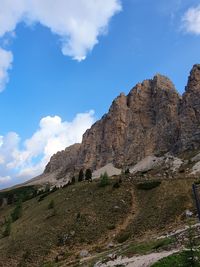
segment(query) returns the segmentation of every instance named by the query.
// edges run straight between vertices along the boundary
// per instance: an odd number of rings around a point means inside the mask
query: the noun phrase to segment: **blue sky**
[[[72,38],[73,31],[69,33],[68,24],[62,21],[67,30],[63,32],[56,23],[59,18],[59,8],[55,13],[54,21],[50,21],[48,16],[52,16],[52,10],[44,14],[41,10],[45,6],[26,7],[28,0],[17,0],[29,15],[25,19],[19,7],[9,6],[8,1],[2,0],[3,4],[0,8],[0,24],[5,21],[5,27],[0,28],[1,41],[0,46],[3,51],[8,51],[13,55],[9,59],[10,65],[3,71],[7,77],[2,86],[0,96],[0,116],[1,120],[0,135],[0,187],[5,187],[29,178],[41,172],[51,154],[76,141],[80,141],[82,133],[97,119],[101,117],[108,109],[113,99],[121,92],[128,93],[136,83],[151,77],[158,72],[171,78],[179,92],[183,94],[191,66],[196,63],[200,63],[200,15],[199,0],[125,0],[121,1],[113,0],[102,1],[95,12],[105,18],[103,22],[93,17],[89,19],[90,13],[80,14],[81,21],[89,20],[96,28],[86,29],[86,36],[84,31],[76,33],[76,37],[69,50],[68,44]],[[79,15],[77,11],[81,1],[83,5],[85,0],[76,0],[73,8],[68,6],[72,0],[58,0],[56,5],[61,5],[62,9],[66,9],[69,16],[74,14],[76,20]],[[15,12],[10,14],[19,14],[15,21],[9,24],[8,21],[11,10]],[[90,37],[90,31],[96,30],[95,36]],[[40,142],[42,137],[50,143]],[[59,128],[59,132],[53,132],[55,127]],[[83,61],[74,60],[75,56],[79,60],[86,57]],[[35,146],[39,147],[37,151],[33,151]],[[90,3],[100,0],[88,0]],[[84,42],[91,38],[91,43]],[[9,14],[4,18],[3,13]],[[1,67],[0,63],[0,80],[1,78]],[[82,23],[78,26],[81,30]],[[78,33],[83,39],[79,39]],[[41,165],[38,160],[42,160]],[[109,15],[107,11],[109,7]]]

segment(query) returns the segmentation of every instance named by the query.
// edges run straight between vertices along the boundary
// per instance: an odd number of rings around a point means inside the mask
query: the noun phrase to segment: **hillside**
[[[118,188],[112,187],[120,177],[111,178],[110,185],[103,187],[99,187],[99,180],[94,181],[93,183],[81,182],[58,190],[47,195],[42,201],[38,201],[42,195],[36,197],[30,200],[23,202],[23,209],[22,216],[11,225],[11,235],[0,239],[0,266],[4,267],[11,266],[28,266],[32,267],[37,266],[79,266],[79,261],[83,259],[80,255],[81,252],[93,256],[92,262],[97,261],[100,256],[105,255],[115,248],[123,246],[123,244],[134,244],[133,249],[128,252],[124,251],[125,254],[132,255],[139,253],[135,246],[138,242],[148,243],[154,238],[169,231],[180,227],[185,224],[185,209],[194,210],[191,186],[194,180],[190,178],[168,179],[162,179],[160,184],[153,182],[153,186],[151,189],[151,179],[148,181],[141,177],[135,180],[129,175],[121,176],[122,182]],[[8,218],[15,205],[10,205],[0,209],[1,221],[0,230],[2,234],[5,228],[4,222],[4,218]],[[49,210],[48,206],[51,200],[54,200],[54,207]],[[92,266],[88,258],[84,266]],[[144,188],[143,183],[150,183]],[[147,250],[153,249],[152,245]]]

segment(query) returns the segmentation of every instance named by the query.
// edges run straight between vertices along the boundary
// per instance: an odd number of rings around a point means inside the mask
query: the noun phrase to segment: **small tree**
[[[110,184],[109,177],[106,171],[104,174],[101,174],[100,179],[100,185],[99,183],[100,187],[104,187]]]
[[[3,237],[6,237],[10,235],[11,231],[11,224],[12,222],[10,218],[6,221],[5,226],[5,228],[3,233]]]
[[[12,221],[14,222],[19,219],[22,215],[22,202],[23,201],[19,200],[16,205],[16,206],[11,214]]]
[[[79,182],[83,181],[84,177],[84,173],[82,168],[79,172],[78,181]]]
[[[92,173],[91,169],[86,169],[85,178],[87,181],[92,181]]]

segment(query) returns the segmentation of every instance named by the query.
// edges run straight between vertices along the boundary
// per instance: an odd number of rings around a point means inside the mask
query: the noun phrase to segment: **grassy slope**
[[[200,263],[196,261],[193,261],[195,262],[191,264],[189,257],[186,252],[181,252],[169,256],[165,258],[164,258],[151,266],[154,267],[169,267],[173,266],[182,267],[200,267]]]
[[[80,183],[57,191],[51,194],[41,202],[36,201],[38,198],[28,201],[23,204],[23,216],[12,225],[12,235],[8,238],[0,239],[0,263],[3,266],[11,266],[7,259],[11,256],[12,266],[15,266],[15,260],[23,259],[24,255],[29,255],[30,261],[30,266],[37,266],[51,250],[57,250],[59,237],[62,237],[74,231],[75,233],[66,246],[72,250],[72,246],[82,244],[84,247],[93,242],[94,243],[105,235],[109,230],[110,225],[114,225],[123,220],[124,216],[128,213],[131,202],[131,196],[127,191],[126,184],[117,189],[112,189],[112,185],[105,188],[99,188],[96,183],[89,184],[85,183]],[[56,214],[54,217],[54,210],[48,210],[48,203],[54,198]],[[1,216],[7,216],[10,212],[6,209],[1,211]],[[119,209],[113,209],[117,205]],[[80,213],[80,218],[78,218],[78,213]],[[35,261],[33,263],[31,259]]]
[[[171,180],[166,180],[162,181],[161,185],[153,189],[148,191],[142,190],[136,190],[136,196],[138,200],[139,211],[134,221],[129,225],[128,230],[134,238],[134,234],[143,235],[145,231],[149,234],[155,232],[165,230],[167,225],[174,228],[174,227],[178,226],[184,217],[184,211],[187,209],[194,210],[193,198],[191,185],[192,185],[193,180],[189,179],[175,179]]]
[[[126,239],[148,239],[154,234],[161,233],[170,228],[170,225],[177,226],[183,223],[183,214],[186,208],[191,208],[193,204],[191,188],[192,180],[173,180],[163,181],[160,186],[148,191],[138,189],[133,183],[123,182],[120,188],[114,190],[111,185],[101,189],[95,181],[91,184],[81,183],[59,190],[51,194],[42,201],[38,203],[38,197],[23,203],[23,216],[12,225],[12,232],[10,237],[0,239],[0,266],[8,267],[21,266],[39,266],[46,261],[53,261],[57,255],[61,252],[65,253],[65,258],[73,256],[82,249],[86,248],[92,252],[97,251],[107,245],[111,240],[112,233],[116,233],[117,235],[114,241],[119,240],[120,236],[126,233]],[[129,214],[132,206],[131,190],[135,195],[135,216],[126,228],[120,232],[114,229],[120,229],[119,225],[122,224]],[[7,216],[14,207],[8,207],[0,211],[0,218]],[[70,239],[66,242],[65,246],[59,246],[59,238],[69,234]],[[54,199],[56,212],[52,209],[48,211],[48,205],[51,199]],[[0,227],[1,232],[4,229]]]

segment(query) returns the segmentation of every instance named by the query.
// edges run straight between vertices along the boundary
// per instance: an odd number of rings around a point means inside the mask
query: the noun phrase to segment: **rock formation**
[[[162,155],[168,152],[172,153],[176,155],[186,151],[200,148],[200,65],[194,65],[189,77],[184,95],[181,97],[176,90],[173,84],[167,77],[157,74],[153,79],[145,81],[136,85],[127,96],[122,93],[114,100],[108,112],[88,130],[84,133],[82,143],[73,145],[65,150],[54,155],[46,167],[45,174],[50,173],[56,170],[61,170],[66,173],[70,172],[77,171],[81,168],[90,168],[94,170],[104,166],[109,163],[113,163],[115,167],[119,168],[133,165],[142,159],[150,155]]]
[[[183,95],[180,107],[179,113],[180,129],[179,128],[180,134],[178,142],[178,151],[181,152],[181,151],[198,149],[200,145],[200,65],[194,65],[189,77],[185,92]]]

